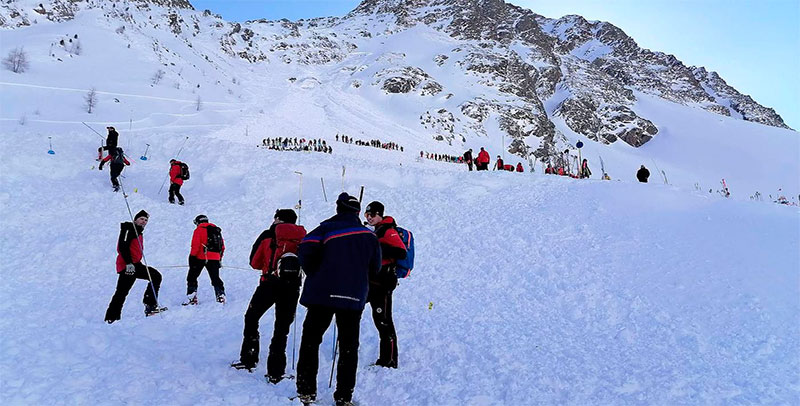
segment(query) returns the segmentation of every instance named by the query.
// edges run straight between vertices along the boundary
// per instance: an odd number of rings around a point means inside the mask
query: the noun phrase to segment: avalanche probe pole
[[[321,182],[323,194],[325,202],[327,203],[327,198],[324,184],[324,180],[321,176]]]
[[[329,388],[333,387],[332,386],[332,382],[334,374],[334,366],[336,362],[337,351],[338,347],[338,342],[336,336],[336,325],[334,322],[334,341],[333,356],[331,370],[329,382]]]
[[[297,311],[297,307],[295,307],[295,311],[294,318],[293,327],[292,366],[293,370],[296,370],[295,365],[296,343]],[[300,224],[301,215],[300,217],[302,206],[302,185],[303,173],[299,171],[294,171],[294,173],[300,176],[299,185],[299,194],[298,203],[296,207],[298,211],[297,223]]]

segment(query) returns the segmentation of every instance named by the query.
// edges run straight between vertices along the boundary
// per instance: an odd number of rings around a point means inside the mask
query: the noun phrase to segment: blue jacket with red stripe
[[[357,213],[340,213],[326,220],[306,235],[299,246],[299,259],[306,276],[300,303],[305,306],[321,305],[340,309],[361,310],[365,307],[370,275],[375,276],[381,269],[381,249],[375,234],[361,224]]]

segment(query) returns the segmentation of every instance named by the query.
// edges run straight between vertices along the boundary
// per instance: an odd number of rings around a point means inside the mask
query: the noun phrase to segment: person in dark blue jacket
[[[365,306],[370,278],[375,277],[381,268],[381,249],[375,234],[361,224],[359,217],[360,202],[354,197],[342,192],[336,202],[336,215],[324,221],[301,241],[299,252],[299,259],[306,277],[300,302],[307,310],[304,322],[297,368],[297,395],[304,403],[314,401],[316,397],[319,348],[324,334],[335,315],[340,353],[337,369],[337,381],[334,398],[337,405],[351,404],[356,379],[361,315]]]

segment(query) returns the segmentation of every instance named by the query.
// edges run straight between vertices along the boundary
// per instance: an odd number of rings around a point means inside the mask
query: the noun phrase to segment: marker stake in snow
[[[147,145],[145,153],[140,157],[140,160],[146,160],[148,159],[147,154],[148,153],[150,144],[145,143]]]
[[[323,194],[325,202],[327,203],[327,198],[324,184],[324,180],[321,176],[321,182]]]
[[[346,168],[343,164],[342,171],[342,187],[341,191],[344,192],[345,190],[344,186],[345,176]]]
[[[49,151],[48,149],[47,153],[53,155],[55,154],[55,152],[52,148],[52,143],[51,138],[53,137],[48,136],[49,144]]]

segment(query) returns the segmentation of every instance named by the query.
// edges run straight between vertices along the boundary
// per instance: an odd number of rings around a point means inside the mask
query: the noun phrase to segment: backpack
[[[190,178],[190,174],[189,169],[187,164],[183,162],[180,162],[180,172],[179,177],[184,180],[188,180]]]
[[[121,149],[122,148],[118,148],[113,152],[115,152],[112,158],[110,163],[114,164],[123,165],[124,165],[124,154]]]
[[[223,240],[220,228],[215,226],[210,225],[206,227],[207,235],[207,239],[205,247],[206,252],[211,252],[220,253],[222,250]]]
[[[396,272],[398,278],[405,278],[409,276],[414,266],[414,255],[415,255],[413,234],[410,231],[398,226],[396,229],[407,251],[407,255],[405,259],[399,260],[396,263]]]

